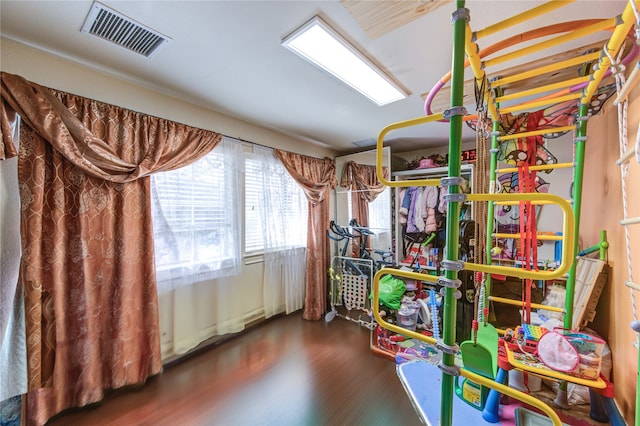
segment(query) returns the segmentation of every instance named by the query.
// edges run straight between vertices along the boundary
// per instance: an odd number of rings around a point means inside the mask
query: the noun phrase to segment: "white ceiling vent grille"
[[[94,35],[128,49],[149,58],[156,54],[159,49],[170,41],[169,38],[95,1],[82,27],[81,31]]]

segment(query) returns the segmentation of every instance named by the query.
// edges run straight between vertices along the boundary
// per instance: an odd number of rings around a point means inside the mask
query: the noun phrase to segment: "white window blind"
[[[238,273],[240,261],[239,245],[240,225],[238,215],[237,169],[233,164],[233,154],[223,147],[217,148],[197,162],[173,171],[159,173],[152,175],[152,211],[154,226],[154,237],[155,259],[159,289],[168,288],[172,289],[178,286]]]
[[[379,194],[373,202],[369,203],[369,227],[374,230],[385,229],[389,229],[391,222],[391,205],[390,188],[386,188],[383,192]]]
[[[261,169],[259,162],[250,158],[245,158],[245,228],[244,247],[245,253],[253,253],[262,251],[264,246],[264,240],[262,228],[259,201],[259,197],[263,189]]]

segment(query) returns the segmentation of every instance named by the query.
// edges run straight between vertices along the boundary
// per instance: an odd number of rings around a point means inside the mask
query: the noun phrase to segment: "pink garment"
[[[415,195],[416,199],[413,213],[414,215],[414,222],[418,232],[424,232],[425,228],[425,219],[427,214],[425,206],[425,200],[423,195],[424,191],[424,188],[418,188]]]
[[[440,196],[438,204],[438,211],[443,214],[447,212],[447,201],[445,201],[444,196],[444,195],[448,193],[448,187],[440,187]]]
[[[425,220],[425,232],[429,233],[437,231],[437,224],[435,214],[435,209],[438,204],[438,191],[437,187],[429,186],[431,187],[425,187],[423,195],[424,203],[425,207],[424,208],[426,213]]]
[[[438,204],[438,188],[434,186],[429,186],[424,188],[424,195],[425,207],[431,208],[435,208]]]
[[[425,232],[427,233],[436,232],[437,230],[437,223],[435,213],[435,209],[433,208],[427,208],[427,216],[425,219]]]
[[[406,208],[401,205],[401,206],[398,211],[399,219],[399,223],[402,224],[406,224],[407,220],[408,208]],[[400,202],[401,204],[405,196],[406,192],[406,188],[401,188],[398,192],[397,201],[395,202]]]

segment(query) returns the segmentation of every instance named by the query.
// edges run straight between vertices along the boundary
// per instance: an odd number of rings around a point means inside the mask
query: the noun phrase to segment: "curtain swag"
[[[358,164],[353,161],[349,161],[344,166],[340,182],[340,186],[352,191],[357,191],[365,202],[373,202],[377,196],[385,190],[386,186],[379,182],[376,172],[376,166]],[[387,167],[383,167],[383,175],[387,180],[389,177],[389,172]]]
[[[24,284],[29,392],[27,396],[27,424],[44,424],[50,417],[67,408],[89,404],[101,400],[106,389],[141,383],[162,370],[150,195],[149,174],[182,167],[203,157],[221,141],[219,134],[43,87],[15,75],[1,73],[1,159],[18,156],[18,178],[21,208],[20,231],[22,246],[21,280]],[[21,117],[19,153],[16,148],[10,131],[17,114]]]
[[[160,118],[150,116],[87,99],[73,105],[65,105],[60,98],[64,98],[64,93],[48,89],[21,77],[3,72],[1,76],[2,90],[1,120],[2,140],[0,159],[11,158],[17,154],[9,130],[17,112],[25,124],[46,140],[69,161],[89,175],[108,181],[120,183],[130,182],[158,171],[172,170],[190,164],[210,152],[219,142],[223,135],[210,131],[196,128]],[[119,139],[122,147],[135,136],[145,143],[131,158],[124,158],[125,152],[119,151],[113,142],[103,138],[107,133]],[[101,123],[91,130],[90,123]]]

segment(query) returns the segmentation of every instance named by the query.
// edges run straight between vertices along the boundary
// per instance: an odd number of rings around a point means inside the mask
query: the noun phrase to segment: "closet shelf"
[[[417,176],[423,176],[427,175],[430,177],[436,176],[438,175],[447,176],[448,172],[448,167],[437,167],[435,168],[431,168],[417,169],[407,170],[392,172],[391,175],[393,177],[398,177],[402,176],[406,177]],[[462,164],[461,167],[461,175],[468,174],[472,172],[473,168],[473,164]]]

